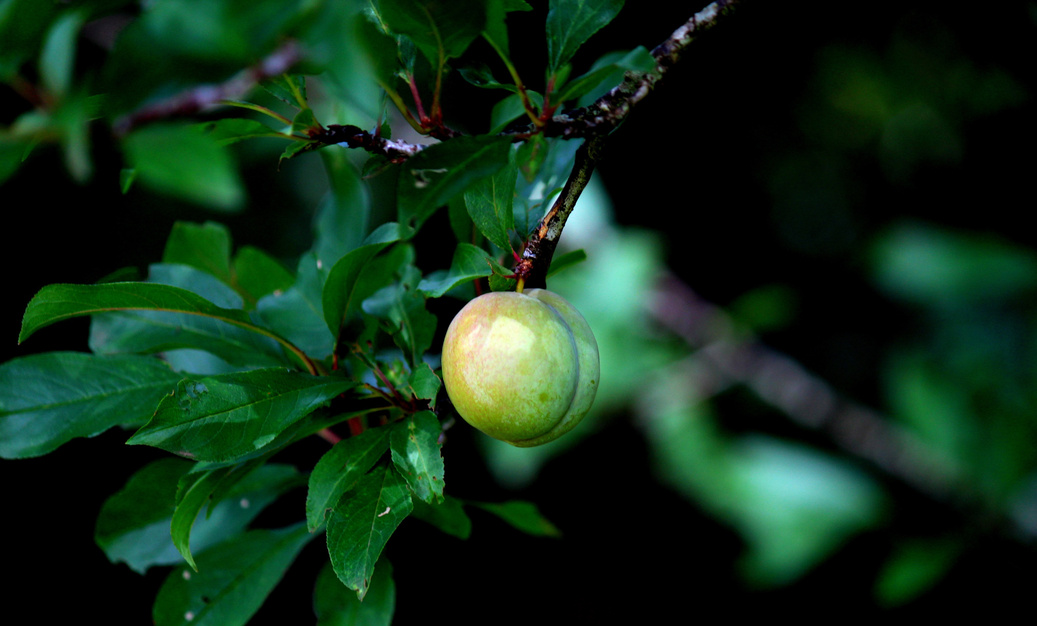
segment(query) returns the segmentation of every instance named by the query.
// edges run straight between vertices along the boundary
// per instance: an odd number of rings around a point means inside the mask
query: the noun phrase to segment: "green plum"
[[[459,415],[471,425],[490,436],[521,447],[530,447],[553,441],[576,426],[591,408],[598,384],[600,371],[598,348],[592,331],[583,316],[563,297],[543,289],[532,289],[524,292],[492,292],[473,299],[455,316],[447,331],[442,352],[443,379],[449,397]]]

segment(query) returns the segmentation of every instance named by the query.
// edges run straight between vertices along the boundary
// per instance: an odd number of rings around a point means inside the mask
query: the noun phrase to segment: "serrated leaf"
[[[484,136],[458,137],[429,147],[407,160],[400,174],[397,185],[398,203],[398,218],[401,223],[419,226],[438,208],[448,203],[452,197],[463,192],[477,180],[495,173],[508,164],[511,140],[506,137]]]
[[[442,427],[438,419],[431,411],[423,411],[407,417],[393,427],[390,442],[390,447],[394,464],[417,498],[427,503],[442,502],[444,495],[444,466],[439,438],[442,433]]]
[[[455,249],[450,270],[444,274],[438,275],[434,274],[421,280],[417,288],[428,296],[433,298],[440,297],[457,286],[473,280],[491,275],[493,271],[494,260],[485,250],[471,244],[461,243]]]
[[[195,626],[244,626],[259,608],[301,550],[315,535],[308,533],[303,523],[287,528],[275,530],[253,530],[213,547],[198,556],[198,572],[186,567],[178,568],[169,575],[159,591],[154,604],[152,617],[156,626],[188,625]]]
[[[494,514],[515,528],[530,535],[557,537],[561,536],[560,531],[548,520],[542,515],[534,504],[526,501],[513,500],[501,503],[485,503],[471,502],[467,503]]]
[[[76,437],[92,437],[114,426],[141,424],[149,418],[161,399],[173,390],[180,376],[155,358],[132,356],[110,357],[68,352],[52,352],[13,359],[0,366],[0,458],[22,458],[43,455]]]
[[[306,506],[307,525],[310,530],[314,530],[324,523],[327,512],[333,509],[344,494],[355,487],[360,480],[378,461],[388,449],[390,428],[384,427],[369,430],[339,442],[321,457],[310,475]]]
[[[362,602],[341,583],[329,562],[323,567],[316,582],[314,596],[314,609],[318,619],[317,626],[387,626],[391,624],[396,602],[396,590],[392,575],[392,567],[389,561],[383,557],[376,565],[372,577],[369,591]]]
[[[213,462],[225,462],[255,452],[275,440],[281,432],[334,397],[356,384],[343,378],[311,376],[281,369],[264,369],[245,372],[185,379],[179,382],[174,393],[162,399],[152,419],[127,441],[132,445],[151,445],[194,460]]]
[[[593,34],[612,21],[622,8],[625,0],[550,0],[547,21],[547,37],[549,66],[552,73],[568,62],[576,52]]]
[[[364,477],[355,489],[342,497],[328,521],[327,530],[327,545],[332,564],[338,578],[348,587],[356,591],[359,599],[363,600],[370,586],[375,565],[390,536],[411,511],[413,506],[407,484],[391,464],[375,469]]]

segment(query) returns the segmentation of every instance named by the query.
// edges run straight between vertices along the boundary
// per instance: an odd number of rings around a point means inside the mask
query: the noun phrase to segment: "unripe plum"
[[[459,415],[471,425],[490,436],[521,447],[535,446],[552,441],[575,427],[590,409],[596,392],[600,374],[598,347],[590,327],[580,313],[561,296],[543,289],[532,289],[524,292],[491,292],[473,299],[455,316],[447,330],[442,353],[443,380],[449,397]]]

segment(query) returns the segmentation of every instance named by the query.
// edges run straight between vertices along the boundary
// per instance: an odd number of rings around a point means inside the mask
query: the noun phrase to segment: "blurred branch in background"
[[[738,384],[745,385],[765,401],[802,426],[822,430],[847,451],[930,496],[946,503],[962,495],[964,486],[952,463],[880,414],[839,395],[828,383],[809,372],[793,359],[758,342],[752,334],[739,329],[729,314],[721,308],[702,299],[689,287],[670,274],[660,281],[651,302],[651,311],[657,321],[685,340],[694,351],[681,367],[704,400],[722,390]]]

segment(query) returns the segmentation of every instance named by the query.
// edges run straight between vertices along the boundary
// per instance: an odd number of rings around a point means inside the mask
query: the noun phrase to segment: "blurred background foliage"
[[[829,610],[926,616],[976,605],[995,612],[1024,607],[1037,575],[1037,258],[1032,224],[1036,3],[1007,1],[977,17],[936,2],[745,2],[735,16],[692,46],[687,57],[612,137],[594,183],[583,196],[562,240],[565,250],[585,249],[589,258],[548,280],[586,315],[601,345],[602,383],[592,415],[574,435],[537,449],[514,449],[455,426],[445,451],[450,488],[459,497],[533,500],[564,534],[559,541],[522,537],[490,517],[479,517],[467,543],[407,526],[390,545],[402,624],[434,604],[464,623],[636,619],[717,611],[737,617]],[[173,219],[227,222],[239,244],[261,246],[290,266],[311,241],[311,222],[327,185],[316,154],[277,164],[283,145],[261,139],[235,146],[232,162],[215,155],[205,166],[220,184],[172,196],[137,186],[120,194],[118,161],[105,128],[84,119],[21,117],[30,107],[16,88],[0,87],[0,122],[53,124],[64,148],[39,145],[16,170],[8,156],[14,145],[0,132],[6,243],[5,357],[52,349],[86,349],[85,321],[14,346],[22,307],[44,283],[94,281],[117,268],[157,262]],[[103,500],[151,456],[108,434],[44,458],[0,464],[9,495],[4,534],[36,546],[15,564],[24,576],[10,598],[62,595],[89,613],[140,616],[157,581],[105,563],[89,529]],[[187,46],[186,57],[123,57],[118,80],[146,82],[151,61],[180,68],[190,76],[223,75],[258,42],[225,37],[220,15],[178,15],[172,2],[153,45]],[[654,46],[699,8],[628,4],[620,18],[589,42],[576,64],[637,45]],[[538,76],[547,61],[542,45],[543,3],[514,17],[511,49],[525,76]],[[475,128],[488,123],[493,94],[456,86],[447,113]],[[287,580],[258,621],[308,604],[312,575],[296,587]],[[87,112],[74,89],[56,51],[39,77]],[[79,66],[103,47],[66,34],[85,27],[71,14],[51,32],[75,46]],[[452,246],[426,235],[417,260],[425,271],[448,266]],[[365,107],[363,99],[320,110],[320,120],[357,123]],[[348,90],[350,66],[338,67],[329,103]],[[72,593],[60,585],[68,575],[98,583]],[[389,187],[377,176],[369,181],[376,208]],[[506,607],[496,605],[502,589],[522,598]],[[450,236],[445,216],[426,227]]]

